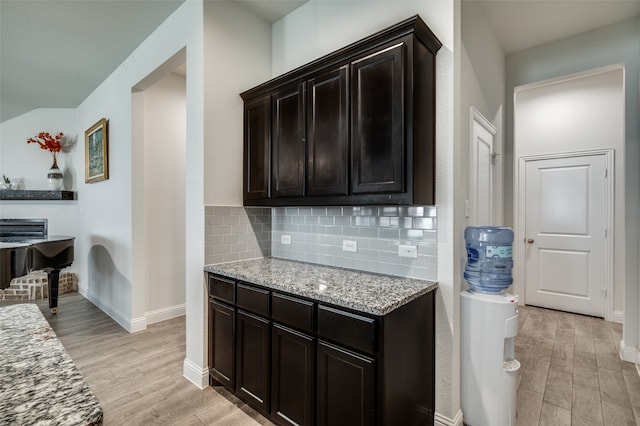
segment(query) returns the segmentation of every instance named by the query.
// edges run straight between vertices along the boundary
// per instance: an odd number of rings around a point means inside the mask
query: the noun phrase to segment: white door
[[[525,250],[526,254],[525,269],[526,304],[590,315],[604,317],[607,255],[606,227],[607,221],[607,161],[606,154],[531,160],[525,162]]]
[[[471,138],[471,152],[470,195],[471,200],[470,211],[470,224],[475,226],[488,225],[493,225],[495,220],[494,213],[494,167],[495,161],[494,146],[496,131],[494,126],[476,110],[472,107],[471,114],[471,121],[472,127]]]

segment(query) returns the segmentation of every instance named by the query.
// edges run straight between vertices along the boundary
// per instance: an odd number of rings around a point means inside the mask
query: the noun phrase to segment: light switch
[[[292,242],[291,235],[281,235],[281,244],[288,245],[290,245]]]

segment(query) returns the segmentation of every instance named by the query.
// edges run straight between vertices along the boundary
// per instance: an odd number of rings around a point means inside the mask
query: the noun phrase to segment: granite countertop
[[[274,289],[370,314],[382,316],[407,303],[437,288],[437,282],[385,275],[273,258],[257,259],[210,265],[206,265],[204,269],[208,272]]]
[[[101,425],[103,420],[103,412],[98,402],[38,307],[34,304],[18,304],[0,308],[0,425]]]

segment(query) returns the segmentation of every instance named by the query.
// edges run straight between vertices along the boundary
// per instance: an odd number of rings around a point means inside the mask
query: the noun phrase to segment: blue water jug
[[[512,246],[514,238],[513,229],[506,227],[479,226],[481,227],[467,227],[464,232],[467,255],[467,260],[463,276],[470,286],[472,291],[484,293],[501,293],[513,283],[512,274],[513,263],[512,256]]]

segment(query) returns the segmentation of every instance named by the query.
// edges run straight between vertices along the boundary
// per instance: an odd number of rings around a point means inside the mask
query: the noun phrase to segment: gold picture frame
[[[102,118],[85,132],[85,183],[95,183],[109,178],[108,165],[108,121],[104,118]]]

